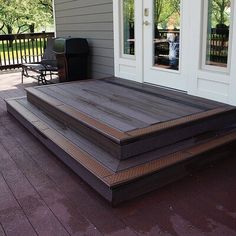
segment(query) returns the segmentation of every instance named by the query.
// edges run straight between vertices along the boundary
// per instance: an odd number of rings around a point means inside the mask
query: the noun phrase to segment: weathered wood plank
[[[85,115],[85,114],[65,104],[61,104],[63,105],[55,106],[55,108],[56,108],[64,113],[66,113],[77,120],[79,120],[89,127],[92,127],[105,135],[107,135],[114,139],[114,141],[118,141],[123,138],[127,138],[129,136],[122,132],[115,129],[105,124],[100,122],[97,120]],[[36,92],[35,93],[36,89],[27,90],[27,96],[28,100],[32,102],[36,105],[42,103],[43,106],[49,105],[48,110],[52,109],[54,106],[54,100],[52,97],[38,91]]]
[[[236,131],[233,132],[214,139],[202,144],[197,145],[191,148],[188,148],[170,155],[164,156],[158,160],[154,160],[145,164],[129,169],[120,172],[106,177],[106,181],[113,187],[115,187],[123,183],[127,183],[127,181],[131,181],[138,178],[143,177],[148,174],[153,174],[151,173],[157,172],[163,169],[171,166],[180,162],[194,157],[210,151],[219,147],[236,141]]]
[[[87,84],[83,84],[83,86],[82,87],[78,86],[79,89],[83,89],[91,94],[98,95],[109,99],[113,102],[117,104],[120,108],[129,110],[141,114],[137,117],[141,116],[146,115],[153,119],[156,123],[165,121],[171,119],[178,118],[179,116],[171,109],[168,110],[166,107],[157,103],[152,106],[150,102],[145,103],[143,99],[138,98],[134,98],[135,94],[131,91],[127,92],[126,95],[119,94],[119,91],[115,92],[109,91],[112,89],[110,88],[103,87],[100,82],[94,83],[94,82]]]
[[[119,85],[123,87],[127,87],[135,90],[140,91],[146,92],[150,94],[165,98],[168,96],[169,100],[173,101],[201,109],[205,110],[206,109],[213,109],[220,106],[224,106],[225,104],[198,97],[188,95],[184,93],[179,92],[166,89],[160,88],[156,86],[152,86],[144,84],[134,82],[123,79],[112,77],[114,78],[110,78],[104,79],[104,80],[109,83],[115,83],[113,84]]]
[[[108,95],[107,96],[108,92],[102,93],[104,94],[99,94],[97,91],[98,89],[96,88],[96,92],[92,91],[88,91],[87,89],[74,86],[69,84],[63,88],[61,86],[57,86],[55,91],[63,91],[65,96],[70,96],[68,97],[72,100],[76,100],[78,102],[83,101],[81,102],[86,101],[88,105],[89,104],[96,104],[96,107],[102,107],[102,110],[109,111],[114,115],[118,112],[121,113],[119,117],[123,117],[124,122],[131,122],[138,125],[138,122],[140,122],[140,126],[147,126],[151,124],[159,122],[156,117],[151,117],[151,115],[147,114],[146,115],[144,111],[137,111],[132,107],[127,107],[122,104],[119,104],[116,99],[114,99]]]
[[[99,92],[100,90],[101,94],[101,95],[107,93],[112,96],[113,95],[120,94],[118,98],[122,99],[123,98],[127,100],[128,103],[130,98],[131,99],[135,105],[135,101],[136,103],[140,103],[149,107],[150,106],[160,110],[166,111],[164,112],[168,113],[172,113],[178,115],[186,115],[190,113],[196,113],[202,111],[202,109],[195,108],[191,106],[180,104],[177,102],[168,100],[168,93],[166,94],[167,98],[163,97],[157,97],[142,91],[139,91],[124,87],[122,87],[116,84],[107,83],[106,81],[102,80],[101,80],[97,82],[96,87],[94,83],[94,82],[90,84],[86,84],[82,85],[87,87],[92,90],[97,91],[97,86]],[[111,98],[115,99],[118,97],[114,96]],[[79,87],[79,84],[76,86]]]
[[[19,204],[10,190],[1,173],[0,175],[0,235],[12,235],[12,236],[17,235],[24,236],[28,234],[32,235],[37,235],[37,234],[28,219],[23,210]],[[6,154],[4,148],[0,144],[1,155],[0,156],[2,162],[3,158],[5,162],[5,158]],[[2,171],[4,167],[3,168],[4,163],[2,163],[1,166],[1,171]],[[7,170],[12,172],[10,167],[9,164]],[[15,179],[10,180],[13,182]]]
[[[119,130],[123,132],[128,130],[132,130],[140,127],[144,127],[148,125],[148,124],[140,121],[136,119],[130,117],[125,114],[118,113],[115,109],[111,109],[106,107],[101,103],[92,101],[80,96],[81,95],[77,95],[77,97],[71,96],[63,90],[57,89],[57,87],[51,87],[53,88],[47,87],[49,88],[43,88],[41,91],[46,94],[55,98],[67,105],[72,107],[95,119]]]
[[[99,231],[84,217],[74,208],[70,201],[63,192],[56,187],[54,182],[38,166],[28,153],[12,136],[11,131],[5,129],[0,132],[0,136],[3,132],[8,133],[4,138],[0,138],[0,140],[4,145],[9,153],[11,154],[14,161],[18,167],[10,166],[13,173],[5,172],[6,178],[14,177],[13,184],[14,182],[18,187],[12,185],[11,188],[27,215],[30,221],[39,235],[60,235],[83,234],[91,234],[100,235]],[[5,165],[9,167],[9,162],[4,161]],[[16,174],[18,170],[18,176]]]
[[[119,164],[119,160],[115,158],[110,154],[104,151],[103,149],[89,141],[89,140],[82,136],[77,132],[75,132],[71,129],[62,123],[52,118],[41,110],[29,103],[26,99],[20,99],[19,98],[18,103],[25,107],[28,110],[35,115],[41,120],[49,126],[43,125],[46,127],[51,127],[73,143],[77,145],[80,149],[86,152],[95,158],[96,158],[97,161],[102,162],[105,166],[114,171],[116,171]],[[37,126],[35,126],[41,130],[43,129],[37,125]],[[34,125],[36,125],[35,122]]]

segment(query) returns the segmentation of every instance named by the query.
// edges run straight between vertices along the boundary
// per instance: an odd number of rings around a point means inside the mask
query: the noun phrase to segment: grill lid
[[[88,54],[89,49],[87,40],[82,38],[56,38],[55,40],[54,47],[53,49],[56,54]]]

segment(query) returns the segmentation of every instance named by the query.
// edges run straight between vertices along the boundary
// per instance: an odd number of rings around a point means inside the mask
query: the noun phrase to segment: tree
[[[177,14],[176,19],[176,25],[179,24],[180,12],[180,0],[156,0],[154,3],[155,14],[154,17],[155,23],[157,27],[160,25],[166,26],[170,17]]]
[[[29,0],[0,0],[0,20],[1,26],[0,28],[3,33],[7,34],[18,33],[22,33],[28,31],[34,32],[34,29],[50,24],[52,24],[53,20],[53,15],[51,10],[49,6],[51,1],[52,0],[33,0],[35,1]]]
[[[216,24],[224,25],[229,24],[229,17],[231,4],[231,0],[212,0],[212,20],[215,21]]]
[[[52,0],[39,0],[39,5],[40,3],[43,7],[44,5],[45,11],[50,11],[50,12],[53,16],[53,5]]]

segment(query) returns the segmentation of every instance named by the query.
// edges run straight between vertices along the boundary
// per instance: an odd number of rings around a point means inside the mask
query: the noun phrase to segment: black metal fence
[[[54,32],[47,33],[43,33],[21,34],[4,35],[0,35],[0,70],[3,70],[17,68],[21,66],[21,64],[26,62],[29,63],[39,62],[41,59],[48,39],[54,37]]]

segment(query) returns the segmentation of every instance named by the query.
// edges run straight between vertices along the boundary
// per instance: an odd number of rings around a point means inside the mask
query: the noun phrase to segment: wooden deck
[[[209,155],[209,152],[218,152],[223,146],[232,144],[236,139],[236,130],[235,126],[236,114],[236,108],[231,106],[187,95],[182,93],[140,84],[116,78],[103,79],[35,87],[26,89],[27,97],[19,98],[7,101],[8,112],[13,115],[54,153],[106,199],[114,204],[124,201],[148,192],[189,174],[189,166],[200,165],[200,163],[214,160],[218,155]]]
[[[235,203],[236,193],[235,183],[236,179],[236,174],[235,170],[236,160],[233,153],[229,154],[228,158],[222,160],[177,182],[146,195],[123,204],[117,208],[113,208],[88,186],[72,171],[62,163],[13,118],[6,113],[5,104],[3,99],[25,95],[20,84],[20,74],[11,75],[0,75],[0,120],[1,124],[0,137],[1,160],[0,169],[0,235],[88,235],[231,235],[236,235],[236,207]]]

